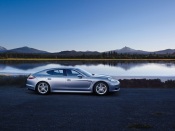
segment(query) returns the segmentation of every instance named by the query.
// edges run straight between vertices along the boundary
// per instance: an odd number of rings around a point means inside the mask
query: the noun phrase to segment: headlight
[[[115,82],[118,81],[110,77],[107,79],[112,82]]]

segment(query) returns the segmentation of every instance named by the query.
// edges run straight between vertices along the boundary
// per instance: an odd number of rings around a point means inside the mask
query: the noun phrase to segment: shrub
[[[122,79],[124,80],[119,80],[121,84],[120,86],[123,88],[175,88],[175,80],[170,80],[163,82],[159,79]]]
[[[168,88],[175,88],[175,80],[167,80],[169,81],[165,81],[165,87]]]
[[[6,85],[21,85],[21,86],[25,85],[27,78],[27,76],[0,76],[0,84],[1,86]]]

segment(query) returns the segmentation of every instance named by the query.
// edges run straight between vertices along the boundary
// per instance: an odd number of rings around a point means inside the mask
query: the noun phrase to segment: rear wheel
[[[39,94],[44,95],[48,94],[50,90],[49,84],[45,82],[39,82],[37,85],[36,90]]]
[[[95,84],[94,88],[94,92],[98,95],[106,95],[108,92],[108,85],[105,83],[103,82],[99,82]]]

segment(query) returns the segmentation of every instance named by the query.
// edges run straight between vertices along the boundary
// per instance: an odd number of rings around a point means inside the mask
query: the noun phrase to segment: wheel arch
[[[109,91],[109,86],[107,82],[100,80],[102,81],[96,81],[93,86],[93,89],[92,90],[94,94],[96,92],[94,90],[96,85],[101,82],[106,84],[108,89],[108,93]]]
[[[39,83],[43,82],[47,83],[49,87],[49,91],[51,91],[51,87],[49,83],[46,81],[40,81],[36,84],[35,89],[35,91],[37,91],[37,87]]]

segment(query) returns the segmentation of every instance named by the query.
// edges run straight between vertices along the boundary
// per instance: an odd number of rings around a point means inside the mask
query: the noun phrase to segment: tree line
[[[175,59],[175,54],[119,54],[115,52],[104,52],[99,54],[93,55],[86,54],[76,55],[67,55],[50,53],[46,54],[26,53],[0,53],[0,59],[17,58],[22,58],[26,59],[30,58],[39,59]]]

